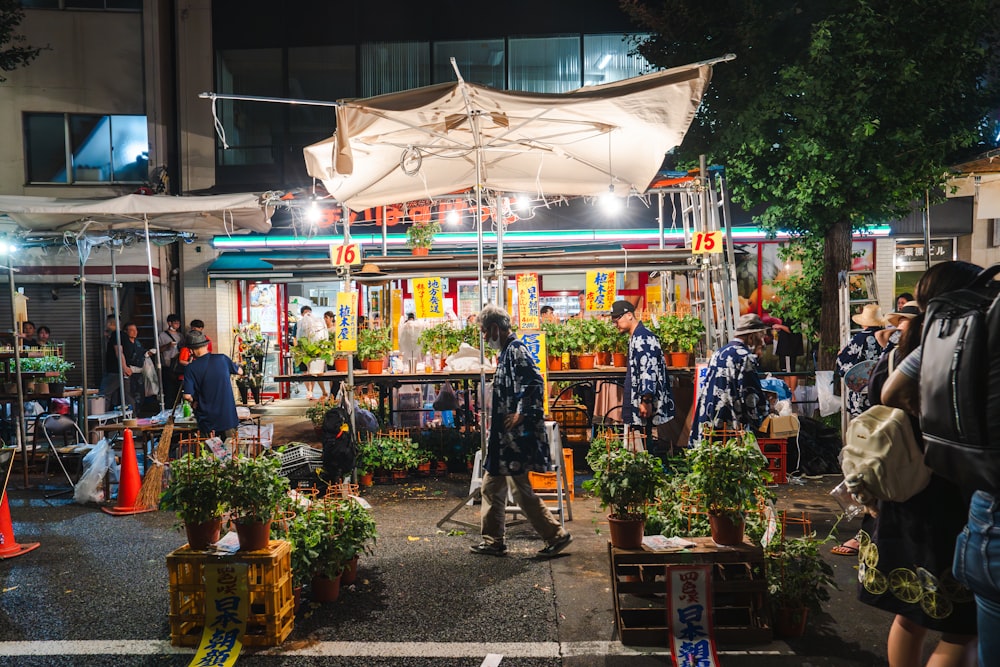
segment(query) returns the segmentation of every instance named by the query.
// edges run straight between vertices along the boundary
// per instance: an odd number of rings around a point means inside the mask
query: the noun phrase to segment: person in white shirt
[[[300,317],[296,325],[296,338],[304,338],[310,342],[317,343],[328,339],[328,330],[323,320],[312,315],[312,310],[310,306],[303,306],[300,310]],[[309,401],[313,399],[313,388],[316,383],[312,381],[304,382],[306,389],[306,397]],[[319,386],[322,393],[322,399],[327,397],[324,383],[320,382]],[[301,370],[308,371],[307,367]]]

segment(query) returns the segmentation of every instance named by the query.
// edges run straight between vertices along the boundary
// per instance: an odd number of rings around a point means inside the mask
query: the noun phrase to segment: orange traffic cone
[[[7,496],[4,491],[0,508],[0,559],[6,559],[22,555],[39,547],[41,543],[33,543],[19,544],[15,541]]]
[[[141,485],[134,443],[131,429],[125,428],[124,433],[124,442],[122,452],[118,491],[118,498],[115,507],[101,507],[104,512],[114,515],[128,515],[154,511],[155,508],[136,505]]]

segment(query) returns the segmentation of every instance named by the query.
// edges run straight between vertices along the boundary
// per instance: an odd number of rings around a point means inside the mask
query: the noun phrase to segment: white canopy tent
[[[75,236],[80,259],[80,275],[78,279],[81,295],[81,339],[87,336],[85,299],[86,275],[85,267],[92,245],[121,245],[121,233],[142,231],[146,242],[149,289],[152,297],[154,289],[150,243],[150,228],[185,234],[219,235],[248,231],[265,233],[270,230],[270,218],[273,211],[257,194],[239,194],[195,196],[139,195],[133,194],[103,199],[65,199],[46,197],[0,195],[0,223],[6,220],[14,224],[7,230],[15,245],[18,239],[30,239],[36,243],[45,238],[63,239],[67,233]],[[20,373],[19,346],[15,346],[19,414],[23,414],[23,397]],[[27,486],[27,453],[23,443],[23,424],[18,421],[17,436],[24,458],[24,482]],[[113,252],[111,283],[102,283],[112,287],[114,302],[119,303]],[[154,299],[152,318],[154,342],[160,337]],[[84,344],[82,364],[84,390],[88,387],[86,349]],[[14,299],[13,258],[8,257],[11,298]],[[85,425],[87,417],[87,400],[81,400],[81,417]],[[120,332],[119,311],[115,307],[115,318]],[[121,387],[121,402],[125,404],[124,387]],[[157,367],[161,371],[159,355],[155,355]],[[164,397],[160,394],[160,407],[164,408]]]

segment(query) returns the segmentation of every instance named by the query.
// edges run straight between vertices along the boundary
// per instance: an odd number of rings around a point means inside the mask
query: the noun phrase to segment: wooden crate
[[[176,646],[199,646],[205,622],[205,590],[204,571],[206,563],[246,563],[248,567],[249,610],[243,644],[250,647],[278,646],[292,631],[294,618],[294,607],[290,558],[290,545],[285,541],[271,540],[267,549],[250,552],[239,552],[229,555],[218,555],[192,550],[185,546],[168,555],[171,643]]]
[[[715,639],[719,644],[744,645],[769,643],[773,635],[766,604],[767,587],[763,550],[748,543],[735,547],[717,547],[709,537],[687,538],[698,545],[686,551],[670,553],[619,549],[608,546],[611,566],[612,590],[616,624],[621,642],[626,645],[669,646],[669,629],[667,623],[666,582],[667,566],[683,564],[711,564],[713,568],[712,593],[712,615]]]
[[[591,434],[591,423],[585,407],[577,404],[565,404],[558,402],[550,407],[550,418],[559,423],[561,435],[564,443],[589,443]]]
[[[553,472],[541,473],[529,472],[528,476],[532,487],[536,492],[553,493],[557,492],[557,473]],[[573,450],[567,447],[563,449],[563,465],[566,472],[566,476],[567,482],[565,490],[571,500],[575,500],[575,494],[574,490],[575,482]]]

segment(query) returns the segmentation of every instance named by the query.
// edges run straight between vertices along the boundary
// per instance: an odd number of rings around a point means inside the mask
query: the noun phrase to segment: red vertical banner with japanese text
[[[518,294],[519,329],[539,330],[539,304],[538,273],[525,273],[516,275],[516,282]]]
[[[359,295],[357,291],[348,292],[339,292],[337,296],[335,316],[335,351],[340,352],[357,352],[357,312]]]
[[[440,277],[413,279],[413,288],[416,316],[418,318],[440,318],[445,316],[442,280]]]

